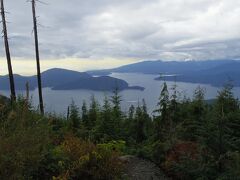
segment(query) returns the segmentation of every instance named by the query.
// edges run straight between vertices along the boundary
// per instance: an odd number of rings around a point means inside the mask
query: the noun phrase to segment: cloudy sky
[[[60,67],[82,71],[91,69],[115,67],[124,64],[145,60],[153,60],[160,59],[168,61],[171,60],[177,60],[234,59],[240,59],[240,0],[41,0],[48,5],[37,3],[37,11],[39,24],[39,36],[42,65],[43,70],[54,67]],[[31,4],[23,0],[5,0],[5,8],[9,13],[6,15],[9,22],[8,27],[14,72],[25,74],[31,74],[35,72],[34,49],[32,29],[32,25]],[[0,74],[7,73],[6,69],[5,56],[3,44],[3,38],[0,41]]]

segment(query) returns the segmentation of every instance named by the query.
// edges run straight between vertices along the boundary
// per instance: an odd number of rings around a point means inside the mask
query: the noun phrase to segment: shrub
[[[71,179],[114,179],[120,175],[122,166],[121,162],[119,160],[119,155],[118,151],[114,151],[110,148],[106,148],[106,146],[102,145],[97,146],[90,142],[85,141],[71,135],[68,135],[60,147],[65,156],[67,160],[66,160],[60,164],[64,167],[62,173],[56,178]]]
[[[44,118],[40,118],[39,115],[34,113],[27,110],[23,107],[16,105],[15,109],[10,111],[4,115],[4,119],[1,119],[0,124],[1,129],[0,132],[0,175],[1,179],[33,179],[40,176],[39,171],[40,166],[46,155],[50,144],[49,133],[49,129],[46,122]]]

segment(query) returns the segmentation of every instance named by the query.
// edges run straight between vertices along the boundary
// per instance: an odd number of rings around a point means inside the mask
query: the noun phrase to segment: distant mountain
[[[55,68],[56,69],[51,69],[46,71],[42,73],[42,81],[43,87],[49,87],[55,90],[70,90],[83,89],[103,91],[111,91],[115,89],[116,87],[120,90],[130,89],[134,89],[143,90],[144,88],[136,86],[132,87],[130,87],[126,81],[119,79],[111,77],[106,76],[94,77],[90,75],[87,73],[83,73],[75,71],[63,69],[59,69]],[[26,83],[29,82],[29,86],[31,90],[35,89],[37,86],[37,77],[35,76],[26,76],[14,75],[15,81],[15,85],[17,90],[25,90],[26,88]],[[0,89],[5,90],[9,90],[9,82],[7,74],[6,76],[0,76]]]
[[[180,74],[184,73],[188,71],[197,71],[214,67],[223,64],[230,62],[225,60],[221,60],[223,61],[181,61],[183,62],[177,61],[147,61],[121,67],[119,68],[114,69],[114,72],[138,72],[148,74],[157,74],[161,73],[172,74]]]
[[[180,74],[177,76],[177,80],[183,82],[199,83],[206,84],[210,84],[214,86],[222,86],[226,83],[230,81],[231,81],[233,85],[239,87],[240,85],[240,61],[230,61],[223,64],[220,64],[214,67],[211,67],[204,69],[199,70],[191,71],[190,70]],[[167,77],[166,75],[165,79],[171,81],[175,80],[174,79],[173,77]],[[157,80],[161,80],[162,78],[160,77],[155,79]]]
[[[169,74],[180,74],[185,73],[189,71],[195,71],[202,70],[215,67],[219,65],[225,64],[231,62],[236,62],[232,60],[222,60],[212,61],[214,60],[208,61],[164,61],[158,60],[156,61],[145,61],[128,65],[122,66],[117,68],[105,70],[90,71],[89,73],[94,75],[98,75],[105,74],[105,75],[110,72],[129,73],[134,73],[155,74],[164,73]]]
[[[88,72],[93,75],[96,74],[107,74],[112,72],[125,73],[133,73],[156,74],[167,74],[165,75],[173,74],[177,75],[177,80],[183,82],[201,83],[210,84],[216,86],[222,86],[226,81],[231,80],[235,86],[240,86],[240,61],[234,60],[219,60],[197,61],[162,61],[145,61],[133,64],[122,66],[118,68],[111,69],[107,70],[95,71]],[[175,79],[170,76],[166,76],[165,79],[171,81]],[[161,77],[155,79],[160,81]]]

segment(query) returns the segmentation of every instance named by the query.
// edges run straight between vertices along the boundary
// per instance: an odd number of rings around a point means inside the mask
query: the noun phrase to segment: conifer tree
[[[128,119],[129,123],[133,120],[135,111],[135,107],[132,105],[131,105],[128,112]]]
[[[73,100],[72,102],[69,109],[70,110],[69,115],[69,126],[73,131],[74,132],[78,131],[76,130],[79,129],[80,125],[79,109],[78,108],[75,104]]]
[[[206,135],[205,134],[207,122],[206,123],[207,107],[205,101],[205,93],[204,89],[199,86],[195,89],[192,102],[190,104],[189,113],[192,115],[187,118],[185,118],[183,126],[184,126],[185,130],[185,138],[192,141],[192,140],[196,141],[197,140],[202,140],[202,136]]]
[[[121,103],[122,99],[120,98],[123,98],[119,95],[119,91],[117,87],[113,92],[113,95],[112,95],[110,100],[112,104],[112,115],[114,123],[114,131],[117,137],[118,135],[119,139],[121,135],[122,136],[124,132],[122,132],[123,129],[122,124],[123,126],[122,118]]]
[[[81,115],[82,122],[84,127],[88,127],[89,121],[88,123],[89,120],[88,115],[88,111],[86,103],[86,102],[84,99],[81,110],[83,111],[81,113],[82,117]]]
[[[174,84],[171,89],[173,93],[172,92],[170,103],[171,103],[171,107],[172,111],[176,111],[177,107],[177,88],[176,77],[175,75],[175,79]]]
[[[178,95],[176,80],[176,75],[175,78],[174,76],[175,80],[174,84],[171,89],[172,91],[172,95],[170,96],[170,100],[169,109],[171,113],[170,114],[170,118],[173,123],[177,123],[178,119],[179,121],[178,112],[179,111],[178,104],[178,100],[177,102]]]
[[[167,122],[168,118],[168,114],[169,100],[169,95],[168,88],[166,82],[164,82],[163,86],[159,100],[160,100],[158,104],[159,108],[157,111],[161,115],[161,119],[162,123],[169,123]]]
[[[104,102],[102,113],[103,128],[104,128],[105,133],[109,135],[109,136],[113,136],[114,134],[113,130],[114,124],[111,113],[112,109],[109,101],[107,97],[105,97]]]
[[[142,108],[141,106],[142,111],[142,115],[144,122],[144,126],[145,136],[149,136],[152,135],[153,131],[152,120],[148,113],[147,105],[145,99],[143,99],[142,102]]]
[[[135,131],[134,126],[134,120],[135,112],[135,108],[132,104],[129,108],[127,117],[128,118],[124,119],[123,123],[124,129],[123,131],[125,132],[125,137],[129,138],[127,139],[131,138],[135,138],[133,136],[134,132],[132,131]]]
[[[121,102],[122,100],[120,94],[119,96],[119,91],[117,87],[113,92],[113,95],[111,97],[111,101],[113,105],[113,113],[114,117],[118,119],[119,118],[121,117]]]
[[[217,101],[215,107],[215,117],[213,123],[213,127],[215,124],[215,128],[210,131],[214,134],[212,134],[214,137],[214,142],[216,142],[215,146],[211,146],[216,150],[218,166],[219,173],[222,173],[224,167],[223,166],[223,157],[227,152],[227,150],[238,150],[239,146],[238,147],[239,143],[238,144],[236,140],[240,138],[239,133],[234,133],[237,127],[240,127],[240,118],[238,117],[239,113],[239,103],[238,99],[235,99],[232,91],[233,87],[231,83],[227,83],[224,87],[218,94]]]
[[[111,106],[109,101],[107,97],[104,98],[104,102],[100,115],[100,119],[99,117],[96,123],[96,134],[101,138],[103,138],[103,142],[104,141],[111,139],[114,139],[115,132],[114,131],[114,124],[111,112]]]
[[[139,105],[136,109],[135,122],[135,127],[136,137],[136,141],[137,143],[141,143],[145,138],[146,137],[145,132],[144,126],[145,126],[144,118],[142,109]]]
[[[88,121],[87,126],[88,130],[92,130],[95,125],[98,118],[99,108],[98,102],[96,100],[93,94],[91,97],[91,99],[90,106],[88,116]]]
[[[171,123],[169,121],[169,95],[168,88],[166,82],[164,82],[163,85],[163,87],[160,94],[159,101],[157,105],[158,105],[158,109],[157,109],[153,112],[157,113],[157,116],[155,116],[155,125],[156,135],[158,139],[163,138],[164,134],[164,133],[169,132],[169,128]],[[166,136],[165,138],[167,138]]]

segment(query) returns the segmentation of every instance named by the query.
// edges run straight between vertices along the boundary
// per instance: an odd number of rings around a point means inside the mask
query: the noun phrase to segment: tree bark
[[[3,29],[4,38],[4,42],[6,54],[7,62],[8,66],[9,78],[10,83],[11,97],[11,102],[17,101],[16,100],[16,98],[15,87],[13,73],[12,69],[11,58],[9,47],[8,38],[7,28],[5,16],[4,4],[3,0],[1,0],[1,13]]]
[[[41,77],[40,62],[39,51],[38,40],[38,36],[37,23],[36,12],[35,8],[36,4],[35,0],[32,0],[32,8],[33,20],[34,30],[35,46],[36,59],[37,67],[37,75],[38,83],[39,99],[39,103],[41,114],[44,114],[43,97],[42,96],[42,84]]]

